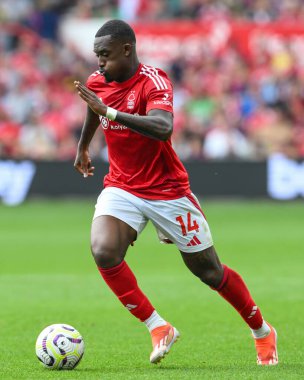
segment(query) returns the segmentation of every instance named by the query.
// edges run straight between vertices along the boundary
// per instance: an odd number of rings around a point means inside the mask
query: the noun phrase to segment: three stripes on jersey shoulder
[[[150,78],[153,82],[157,90],[163,90],[168,89],[168,87],[164,79],[158,74],[158,70],[155,68],[150,66],[143,65],[141,69],[140,74],[144,75]]]

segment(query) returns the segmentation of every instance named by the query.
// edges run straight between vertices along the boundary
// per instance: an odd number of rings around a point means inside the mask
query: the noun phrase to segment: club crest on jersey
[[[135,90],[131,90],[129,94],[127,100],[127,108],[130,109],[134,109],[135,103]]]

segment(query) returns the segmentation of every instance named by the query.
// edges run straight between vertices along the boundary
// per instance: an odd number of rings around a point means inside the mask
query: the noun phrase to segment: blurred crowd
[[[246,19],[261,23],[266,23],[275,20],[285,20],[304,23],[304,2],[300,0],[220,0],[119,0],[115,1],[103,0],[72,1],[64,0],[0,0],[0,157],[65,160],[74,158],[75,152],[85,113],[85,107],[75,93],[73,83],[75,79],[84,81],[90,73],[96,70],[96,65],[84,60],[73,47],[63,45],[58,34],[60,23],[67,14],[79,18],[103,17],[122,18],[128,21],[147,20],[151,21],[171,18],[212,19],[216,17]],[[206,159],[264,159],[275,152],[282,152],[291,157],[304,157],[304,65],[289,47],[270,56],[261,50],[258,58],[249,65],[234,46],[229,46],[218,55],[204,50],[194,59],[189,60],[183,55],[169,62],[166,68],[174,84],[175,92],[175,127],[173,142],[176,151],[183,160]],[[91,147],[92,156],[107,159],[107,150],[100,130]]]

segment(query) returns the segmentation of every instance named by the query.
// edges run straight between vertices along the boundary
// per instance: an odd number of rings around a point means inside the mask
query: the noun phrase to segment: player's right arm
[[[88,106],[86,116],[82,130],[81,135],[78,146],[76,157],[74,164],[75,169],[85,177],[92,176],[95,168],[91,166],[91,160],[89,156],[89,146],[92,139],[100,123],[98,115]]]

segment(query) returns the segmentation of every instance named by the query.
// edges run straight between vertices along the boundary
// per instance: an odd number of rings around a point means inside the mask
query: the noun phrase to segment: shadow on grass
[[[258,366],[252,363],[239,363],[235,362],[230,364],[209,364],[206,362],[192,364],[183,363],[172,365],[165,364],[151,365],[148,363],[142,365],[130,366],[122,366],[117,363],[117,367],[105,364],[96,364],[93,366],[82,366],[72,371],[52,371],[45,369],[39,369],[32,371],[36,374],[35,378],[55,378],[78,379],[87,379],[92,378],[96,379],[100,376],[109,376],[114,379],[116,375],[119,379],[124,377],[127,379],[146,379],[167,378],[173,379],[188,378],[192,377],[196,379],[202,376],[205,378],[222,378],[227,375],[234,379],[241,378],[248,375],[258,378],[261,376],[266,379],[277,377],[285,379],[300,379],[304,371],[304,363],[281,363],[276,366]]]
[[[200,365],[189,365],[185,366],[181,365],[170,365],[154,367],[153,369],[156,371],[164,371],[162,372],[171,371],[189,371],[204,370],[205,372],[213,371],[211,372],[220,371],[228,371],[233,369],[235,372],[242,371],[246,371],[257,372],[261,373],[265,371],[276,371],[274,372],[281,371],[286,374],[304,374],[304,369],[304,363],[280,363],[275,366],[260,366],[253,364],[233,363],[224,365],[219,363],[218,365],[209,365],[205,362]]]

